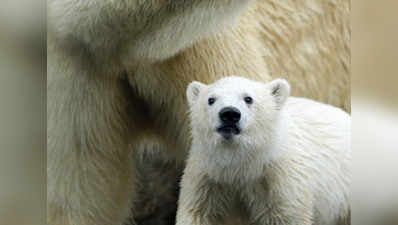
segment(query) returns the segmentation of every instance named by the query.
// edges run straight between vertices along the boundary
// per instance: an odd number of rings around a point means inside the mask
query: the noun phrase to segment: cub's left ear
[[[193,105],[196,101],[198,98],[200,93],[206,86],[206,85],[197,81],[193,81],[188,85],[186,93],[187,97],[187,98],[189,105]]]
[[[274,97],[275,101],[278,105],[278,106],[282,106],[290,95],[290,86],[288,82],[284,79],[279,78],[281,79],[276,79],[268,83],[267,82],[267,87],[268,87],[272,96]]]

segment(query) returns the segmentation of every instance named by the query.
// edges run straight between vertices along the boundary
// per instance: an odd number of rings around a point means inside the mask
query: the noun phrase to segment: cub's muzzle
[[[219,117],[221,122],[221,126],[217,128],[217,132],[221,134],[226,140],[231,139],[234,135],[238,135],[240,132],[240,127],[238,126],[241,116],[240,110],[234,107],[224,107],[219,113]]]

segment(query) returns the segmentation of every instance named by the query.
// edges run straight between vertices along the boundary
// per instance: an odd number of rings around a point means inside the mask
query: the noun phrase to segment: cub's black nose
[[[241,114],[239,110],[237,108],[233,107],[225,107],[219,112],[219,116],[222,122],[227,123],[235,123],[239,122],[240,118],[241,118]]]

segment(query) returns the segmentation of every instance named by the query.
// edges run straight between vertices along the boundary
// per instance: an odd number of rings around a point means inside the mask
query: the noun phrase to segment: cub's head
[[[247,145],[267,143],[273,141],[275,130],[279,120],[280,112],[290,92],[290,87],[287,81],[283,79],[277,79],[268,83],[257,82],[241,77],[231,76],[219,80],[212,84],[208,85],[195,81],[189,84],[187,91],[187,97],[190,108],[190,114],[192,133],[195,141],[208,142],[208,143],[226,145],[230,144]]]

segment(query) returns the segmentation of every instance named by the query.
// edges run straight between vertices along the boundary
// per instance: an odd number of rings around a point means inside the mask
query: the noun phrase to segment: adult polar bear
[[[48,84],[47,88],[48,100],[48,191],[48,225],[98,225],[121,224],[128,215],[131,206],[130,197],[134,195],[134,184],[133,162],[129,156],[132,151],[154,145],[162,149],[172,158],[183,159],[190,144],[186,111],[185,91],[187,84],[193,80],[209,83],[225,75],[238,74],[266,82],[276,76],[284,75],[291,82],[293,95],[309,97],[349,109],[349,66],[350,61],[349,0],[284,0],[118,0],[48,0]]]

